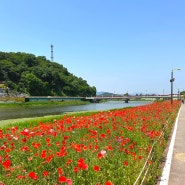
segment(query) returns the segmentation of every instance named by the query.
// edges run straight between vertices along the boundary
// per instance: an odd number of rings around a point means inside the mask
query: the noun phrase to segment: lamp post
[[[180,100],[180,92],[178,88],[178,100]]]
[[[172,69],[170,83],[171,81],[171,104],[173,104],[173,83],[175,79],[173,76],[173,71],[176,70],[180,70],[180,68],[174,68],[176,69]]]

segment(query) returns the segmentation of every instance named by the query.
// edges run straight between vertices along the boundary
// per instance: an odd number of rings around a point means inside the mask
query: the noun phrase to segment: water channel
[[[18,107],[1,107],[0,110],[0,121],[3,120],[20,118],[24,118],[39,117],[47,115],[58,115],[63,114],[67,112],[72,112],[87,111],[91,111],[96,110],[100,111],[119,108],[129,107],[133,107],[137,106],[144,105],[151,103],[152,102],[144,101],[131,101],[128,103],[126,103],[122,101],[107,101],[109,102],[97,103],[93,103],[84,105],[66,106],[55,105],[51,106],[42,106]]]

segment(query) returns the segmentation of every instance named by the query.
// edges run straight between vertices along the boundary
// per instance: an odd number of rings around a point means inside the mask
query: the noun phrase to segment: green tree
[[[27,89],[27,90],[30,94],[30,95],[34,96],[38,96],[46,94],[44,93],[46,84],[43,82],[33,74],[31,73],[26,73],[23,77],[25,81],[25,85]]]

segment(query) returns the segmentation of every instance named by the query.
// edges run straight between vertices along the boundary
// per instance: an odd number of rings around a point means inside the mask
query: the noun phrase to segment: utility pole
[[[51,43],[51,62],[53,62],[53,57],[54,59],[53,54],[53,47],[54,47]]]
[[[172,69],[171,74],[171,80],[170,78],[171,86],[171,104],[173,104],[173,83],[175,79],[173,76],[173,71],[176,70],[180,70],[180,68],[174,68],[176,69]]]

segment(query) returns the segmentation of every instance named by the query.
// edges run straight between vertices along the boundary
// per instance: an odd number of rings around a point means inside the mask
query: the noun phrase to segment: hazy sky
[[[54,44],[54,61],[61,64],[76,76],[81,77],[91,86],[95,86],[98,91],[104,91],[116,93],[145,93],[170,94],[170,81],[172,68],[181,68],[181,71],[174,70],[174,93],[185,90],[185,0],[29,0],[1,0],[0,9],[0,51],[7,52],[24,52],[33,54],[37,56],[46,56],[50,61],[51,53],[50,45]]]

